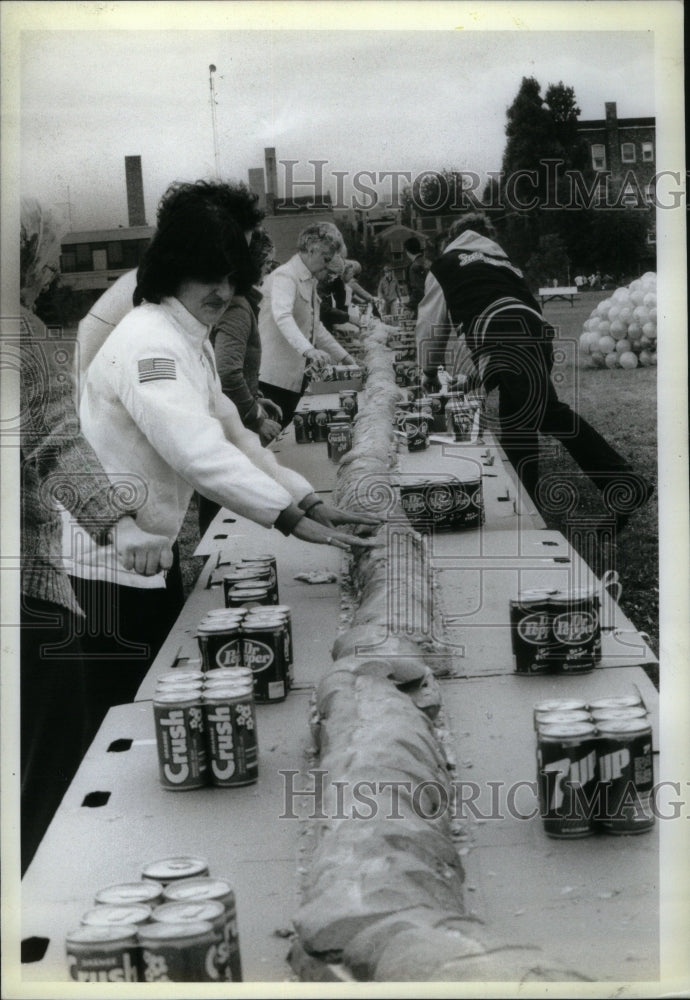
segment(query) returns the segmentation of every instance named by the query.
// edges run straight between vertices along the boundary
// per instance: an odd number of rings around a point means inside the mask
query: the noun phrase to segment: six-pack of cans
[[[71,978],[78,982],[243,982],[235,894],[229,878],[211,876],[207,859],[191,856],[179,856],[159,860],[146,865],[139,880],[109,885],[96,892],[93,906],[83,913],[80,924],[66,935],[66,955]]]
[[[510,602],[511,641],[515,672],[523,676],[538,676],[548,674],[582,674],[591,672],[601,658],[601,602],[598,594],[586,589],[572,589],[567,592],[533,589],[520,592],[517,599]]]
[[[539,703],[534,710],[534,724],[537,735],[537,773],[540,809],[545,831],[549,836],[560,839],[582,838],[598,833],[624,835],[646,832],[653,827],[655,820],[651,797],[653,786],[653,750],[651,721],[640,695],[631,694],[590,700],[553,699]]]

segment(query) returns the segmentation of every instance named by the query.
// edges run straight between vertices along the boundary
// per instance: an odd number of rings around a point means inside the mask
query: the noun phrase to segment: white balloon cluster
[[[656,273],[647,272],[628,286],[616,289],[612,296],[599,303],[584,324],[580,340],[580,352],[588,356],[593,366],[598,367],[633,369],[642,366],[656,365],[657,317]]]

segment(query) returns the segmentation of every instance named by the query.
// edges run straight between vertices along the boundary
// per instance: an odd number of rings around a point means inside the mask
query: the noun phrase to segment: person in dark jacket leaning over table
[[[433,385],[438,365],[444,365],[447,342],[452,328],[462,331],[479,379],[487,391],[498,388],[501,444],[528,492],[542,508],[548,507],[549,480],[540,481],[538,468],[539,432],[556,437],[601,492],[604,505],[614,517],[618,531],[625,525],[631,513],[647,501],[654,490],[602,436],[564,402],[559,400],[550,377],[553,363],[553,328],[546,322],[519,269],[513,265],[496,240],[491,222],[481,213],[467,213],[452,224],[445,250],[432,266],[425,283],[425,293],[417,314],[416,335],[419,362],[429,382]]]
[[[257,435],[243,426],[234,404],[222,392],[208,335],[211,327],[220,319],[236,289],[246,291],[255,276],[244,233],[221,208],[200,197],[198,203],[188,194],[184,203],[155,234],[139,267],[134,309],[114,329],[89,366],[80,409],[83,431],[109,474],[128,473],[143,479],[147,490],[137,514],[138,526],[176,540],[194,490],[241,516],[309,542],[344,547],[373,544],[338,529],[345,523],[376,525],[378,518],[341,511],[321,501],[305,478],[279,464],[272,452],[263,448]],[[112,695],[122,702],[131,701],[144,675],[181,608],[165,598],[165,581],[159,576],[143,580],[118,568],[108,545],[98,552],[74,521],[66,527],[64,554],[83,609],[108,607],[117,615],[118,639],[129,647],[129,657],[109,643],[97,647],[107,670],[121,681]]]
[[[211,330],[210,340],[214,350],[216,365],[223,393],[236,405],[243,424],[259,435],[262,445],[267,446],[281,431],[280,419],[282,415],[279,406],[259,395],[258,378],[261,356],[261,346],[257,319],[262,292],[253,284],[244,295],[234,295],[220,320]],[[262,276],[273,252],[273,243],[264,231],[257,229],[252,234],[249,245],[249,252],[256,266],[257,275]],[[218,504],[198,494],[198,518],[200,533],[203,535],[220,508]]]

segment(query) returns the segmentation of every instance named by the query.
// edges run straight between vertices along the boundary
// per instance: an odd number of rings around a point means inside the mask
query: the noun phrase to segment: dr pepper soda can
[[[515,671],[521,675],[541,675],[550,673],[552,668],[551,652],[552,646],[552,615],[548,591],[528,590],[522,592],[516,601],[510,601],[511,640]]]

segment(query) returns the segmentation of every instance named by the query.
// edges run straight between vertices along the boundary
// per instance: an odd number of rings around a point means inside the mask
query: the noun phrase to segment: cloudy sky
[[[44,13],[20,33],[18,61],[21,189],[67,220],[68,199],[74,229],[127,224],[123,157],[136,154],[142,157],[147,218],[151,222],[159,196],[171,180],[209,176],[215,171],[209,65],[218,67],[214,76],[220,170],[224,176],[246,179],[248,167],[263,165],[263,147],[275,146],[278,158],[297,160],[295,179],[312,177],[309,159],[326,160],[325,179],[334,171],[411,171],[450,167],[483,173],[501,168],[506,114],[524,76],[535,76],[543,88],[561,81],[573,87],[583,118],[603,118],[605,101],[617,101],[619,117],[655,115],[659,98],[655,91],[655,36],[638,17],[625,14],[641,5],[596,3],[426,4],[385,2],[341,5],[338,11],[322,3],[307,4],[310,20],[302,22],[303,4],[255,4],[282,17],[249,17],[244,4],[43,4],[43,8],[65,8],[76,17],[79,8],[113,8],[122,18],[47,19]],[[423,10],[439,14],[420,18]]]

